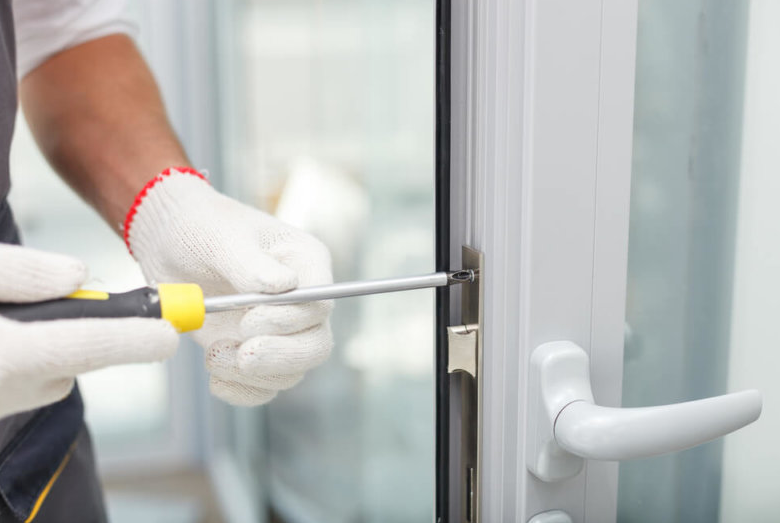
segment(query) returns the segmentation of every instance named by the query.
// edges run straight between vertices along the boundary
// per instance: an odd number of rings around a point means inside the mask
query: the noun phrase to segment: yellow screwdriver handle
[[[205,317],[205,309],[203,291],[197,284],[159,284],[157,289],[160,301],[161,317],[167,320],[180,332],[187,332],[197,330],[202,327]]]
[[[180,333],[200,329],[206,316],[202,289],[197,284],[159,284],[157,289],[146,287],[122,293],[112,294],[100,291],[80,290],[65,298],[31,303],[0,303],[0,315],[18,321],[42,321],[59,319],[139,317],[162,318],[169,321]]]

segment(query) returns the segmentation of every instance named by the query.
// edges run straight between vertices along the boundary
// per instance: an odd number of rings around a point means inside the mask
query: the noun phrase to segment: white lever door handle
[[[758,419],[762,405],[761,395],[756,389],[678,404],[641,408],[615,408],[603,407],[582,401],[573,402],[562,409],[554,425],[555,440],[565,450],[583,458],[597,460],[622,460],[648,457],[690,448],[734,431]]]
[[[527,458],[529,470],[544,481],[556,481],[577,475],[585,459],[606,460],[618,460],[648,457],[686,449],[732,432],[758,419],[762,406],[762,395],[755,389],[689,402],[663,406],[639,408],[609,408],[595,405],[591,389],[589,371],[589,358],[583,349],[568,340],[541,344],[532,354],[529,378],[529,423],[537,423],[537,429],[530,432]]]

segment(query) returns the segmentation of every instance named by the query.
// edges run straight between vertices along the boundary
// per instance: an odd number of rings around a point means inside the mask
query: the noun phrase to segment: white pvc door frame
[[[617,463],[589,462],[576,478],[557,483],[543,483],[526,471],[526,376],[530,352],[541,343],[561,339],[573,340],[590,353],[594,396],[600,405],[620,406],[621,394],[636,34],[637,0],[452,0],[452,105],[451,252],[453,267],[459,264],[460,244],[470,245],[485,252],[483,438],[480,504],[482,522],[524,522],[537,513],[553,509],[564,509],[577,522],[609,523],[617,518]],[[452,512],[452,521],[462,521],[462,515]]]

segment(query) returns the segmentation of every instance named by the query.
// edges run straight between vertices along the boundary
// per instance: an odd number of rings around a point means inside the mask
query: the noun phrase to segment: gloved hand
[[[298,287],[332,283],[328,248],[311,236],[283,223],[272,216],[227,197],[214,190],[196,170],[179,168],[167,170],[153,179],[139,195],[125,222],[125,237],[129,248],[138,261],[149,283],[188,282],[200,284],[206,296],[252,292],[277,293]],[[208,314],[203,327],[192,335],[206,350],[206,367],[210,374],[210,389],[215,395],[232,404],[251,406],[268,402],[281,390],[291,387],[301,380],[305,372],[326,360],[333,345],[328,319],[333,306],[331,302],[313,302],[304,304],[259,306],[250,310]]]
[[[174,328],[165,320],[136,318],[128,319],[96,319],[68,320],[22,323],[0,318],[0,417],[52,403],[64,398],[73,389],[75,375],[108,366],[128,363],[160,361],[174,354],[179,338]],[[87,276],[86,267],[79,261],[66,256],[9,245],[0,245],[0,302],[15,303],[38,301],[63,297],[78,289]]]

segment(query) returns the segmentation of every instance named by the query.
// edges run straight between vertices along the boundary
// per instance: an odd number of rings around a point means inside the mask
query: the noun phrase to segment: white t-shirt
[[[136,36],[137,28],[126,15],[126,0],[13,0],[13,6],[17,52],[17,76],[20,80],[30,71],[58,52],[93,39],[117,33],[121,33]]]

